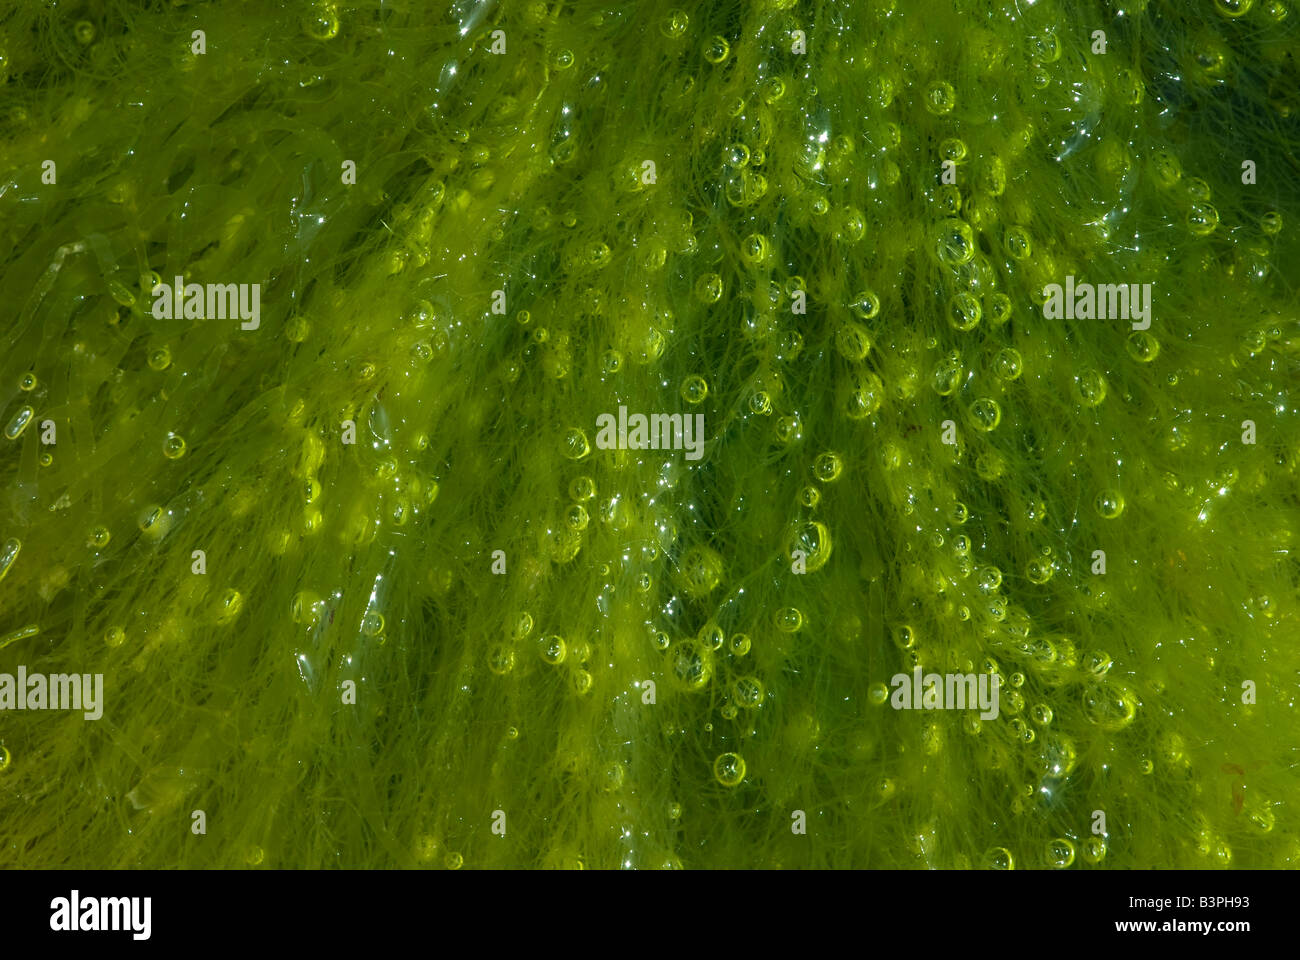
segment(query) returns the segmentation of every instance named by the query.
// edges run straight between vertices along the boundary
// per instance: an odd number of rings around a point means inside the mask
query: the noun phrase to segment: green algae
[[[7,317],[0,363],[0,672],[104,674],[105,713],[0,712],[0,864],[21,866],[852,867],[1282,867],[1296,864],[1297,502],[1297,15],[1286,2],[894,3],[529,3],[41,4],[23,0],[0,18],[0,299]],[[891,710],[890,679],[917,669],[1000,677],[1000,712]],[[622,407],[640,414],[703,414],[707,437],[698,462],[673,449],[605,449],[597,421]],[[1152,320],[1046,318],[1044,287],[1067,281],[1153,285]],[[154,290],[177,276],[202,284],[260,284],[260,323],[153,314]]]

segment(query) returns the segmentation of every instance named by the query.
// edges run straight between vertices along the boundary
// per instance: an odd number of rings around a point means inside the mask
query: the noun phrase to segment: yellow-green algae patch
[[[1297,685],[1297,251],[1300,19],[1289,2],[894,2],[299,2],[220,5],[15,2],[0,17],[0,673],[104,675],[102,719],[67,710],[0,710],[0,865],[252,867],[1282,867],[1300,860]],[[997,676],[999,711],[892,709],[892,686],[915,671]],[[606,449],[596,419],[619,411],[704,417],[704,449]],[[1119,315],[1048,319],[1045,288],[1067,282],[1152,285],[1149,327]],[[258,286],[258,318],[153,310],[175,280]]]

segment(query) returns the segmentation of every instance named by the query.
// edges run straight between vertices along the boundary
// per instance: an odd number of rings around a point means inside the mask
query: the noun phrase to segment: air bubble
[[[744,760],[738,753],[723,753],[715,759],[713,766],[713,773],[718,782],[724,786],[730,788],[737,786],[742,782],[746,774],[746,765]]]
[[[997,870],[1014,870],[1014,857],[1008,849],[1003,847],[994,847],[984,853],[981,864],[984,869]]]
[[[803,614],[795,607],[786,607],[778,610],[774,617],[774,623],[777,629],[784,633],[793,633],[798,631],[802,628],[804,621]]]
[[[1045,846],[1045,859],[1048,866],[1053,869],[1065,869],[1073,864],[1075,857],[1075,850],[1073,844],[1066,838],[1056,838],[1047,842]]]
[[[169,433],[163,443],[163,454],[166,458],[174,460],[178,459],[184,455],[186,451],[186,443],[183,437],[174,433]]]
[[[812,471],[815,478],[823,483],[830,483],[836,481],[841,475],[843,468],[843,458],[837,453],[833,451],[827,451],[818,455],[813,464]]]
[[[956,100],[956,94],[952,84],[938,79],[929,84],[924,93],[924,103],[927,110],[933,114],[940,116],[948,114],[953,110]]]
[[[549,664],[558,665],[564,661],[567,653],[565,641],[557,635],[549,635],[542,638],[539,645],[542,659]]]
[[[7,439],[14,440],[21,436],[34,416],[34,408],[30,406],[22,406],[4,428],[4,434]]]
[[[586,457],[590,451],[589,441],[585,433],[581,428],[574,427],[566,431],[562,441],[561,451],[566,458],[576,461]]]
[[[1001,417],[1001,409],[996,401],[990,398],[979,398],[974,401],[969,408],[969,415],[973,426],[983,432],[991,432],[999,425]]]
[[[975,328],[981,319],[982,311],[979,301],[975,296],[968,292],[962,292],[953,297],[949,304],[949,322],[956,329],[964,332]]]
[[[1075,398],[1085,407],[1094,408],[1100,405],[1104,400],[1107,394],[1107,386],[1105,378],[1098,370],[1086,370],[1075,376],[1072,386]]]
[[[1102,519],[1112,520],[1118,518],[1124,510],[1125,502],[1122,494],[1114,490],[1106,490],[1097,494],[1094,503],[1095,510]]]

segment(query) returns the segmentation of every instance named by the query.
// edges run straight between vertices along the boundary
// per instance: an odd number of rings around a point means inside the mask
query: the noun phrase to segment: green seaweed
[[[0,421],[0,673],[104,675],[103,711],[0,711],[0,865],[23,867],[1286,867],[1300,860],[1297,797],[1297,272],[1300,15],[1285,0],[1020,0],[577,2],[12,2],[0,16]],[[917,669],[999,677],[999,713],[891,709],[891,679]],[[1120,318],[1049,319],[1044,289],[1067,280],[1152,285],[1149,329]],[[679,449],[606,449],[597,418],[631,413],[704,416],[700,458]],[[178,278],[197,284],[259,284],[260,317],[158,317],[153,307]]]

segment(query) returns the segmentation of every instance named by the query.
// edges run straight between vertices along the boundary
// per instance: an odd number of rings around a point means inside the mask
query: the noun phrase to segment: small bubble
[[[514,651],[505,645],[497,644],[490,649],[488,655],[488,667],[494,673],[500,675],[508,674],[513,669],[515,662]]]
[[[939,143],[939,154],[942,159],[958,162],[964,159],[967,153],[967,146],[964,141],[958,138],[947,138]]]
[[[674,646],[669,656],[671,672],[678,684],[690,691],[700,690],[707,684],[712,675],[712,665],[708,652],[695,641],[688,639]]]
[[[981,591],[987,593],[993,593],[1001,586],[1003,577],[999,568],[992,565],[985,565],[977,568],[975,572],[976,584]]]
[[[557,635],[549,635],[542,638],[540,642],[540,651],[543,660],[552,665],[557,665],[563,662],[566,656],[566,646],[564,640]]]
[[[927,110],[933,114],[942,116],[949,113],[953,110],[956,100],[955,90],[951,84],[945,81],[937,80],[929,84],[924,93],[924,103]]]
[[[688,29],[690,20],[686,12],[678,8],[674,8],[660,21],[660,31],[666,38],[675,39],[681,37]]]
[[[720,755],[714,760],[713,771],[715,777],[723,786],[731,788],[740,784],[746,776],[746,765],[744,760],[739,754],[729,752]]]
[[[38,379],[34,373],[29,372],[22,375],[19,381],[19,389],[25,392],[31,392],[38,386]]]
[[[165,439],[163,445],[163,454],[166,458],[174,460],[178,459],[184,455],[186,451],[186,442],[180,435],[173,433],[169,433]]]
[[[774,623],[777,629],[785,633],[793,633],[798,631],[802,628],[804,621],[803,614],[795,607],[786,607],[778,610],[774,617]]]
[[[800,490],[799,501],[805,508],[814,509],[819,505],[821,498],[821,493],[816,487],[810,486],[806,486]]]
[[[954,352],[938,362],[932,372],[931,377],[931,385],[937,394],[944,396],[950,395],[958,388],[964,373],[960,356]]]
[[[802,424],[798,414],[779,418],[776,422],[774,427],[778,443],[788,444],[802,439]]]
[[[963,220],[955,218],[949,218],[939,223],[935,231],[932,248],[939,262],[952,266],[957,266],[970,262],[974,256],[976,247],[971,226]]]
[[[698,641],[705,649],[715,652],[721,649],[725,640],[723,630],[715,623],[709,622],[702,626],[697,636]]]
[[[1219,223],[1219,215],[1217,209],[1210,203],[1194,203],[1189,210],[1187,217],[1187,225],[1190,232],[1194,235],[1200,237],[1207,236],[1215,231]]]
[[[983,869],[1000,870],[1014,870],[1014,858],[1011,852],[1003,847],[995,847],[986,851],[983,856],[981,865]]]
[[[703,49],[703,55],[710,64],[718,65],[724,62],[730,54],[730,45],[724,37],[715,35],[708,40]]]
[[[332,39],[338,35],[340,28],[340,23],[335,5],[331,2],[323,2],[319,0],[313,6],[312,10],[303,18],[302,25],[304,32],[313,39],[320,41],[326,41]]]
[[[1104,838],[1096,836],[1091,836],[1083,843],[1083,856],[1086,861],[1093,864],[1097,864],[1105,857],[1107,850],[1107,844]]]
[[[581,428],[574,427],[565,432],[562,442],[561,451],[566,458],[576,461],[586,457],[590,451],[589,441],[585,433]]]
[[[107,546],[111,538],[111,534],[107,527],[99,525],[92,528],[88,535],[87,546],[94,548],[101,549]]]
[[[682,383],[680,392],[683,399],[688,403],[697,404],[703,401],[708,396],[708,385],[706,380],[698,375],[690,375]]]
[[[119,626],[112,626],[107,629],[104,636],[104,641],[107,646],[111,648],[115,648],[119,647],[125,642],[126,636],[124,629]]]
[[[872,290],[867,289],[856,295],[849,306],[860,319],[867,320],[875,318],[880,311],[881,303],[879,296]]]
[[[750,397],[749,405],[750,409],[754,414],[764,416],[770,415],[772,411],[772,404],[770,396],[767,392],[760,390],[754,392]]]
[[[226,589],[218,599],[216,605],[217,614],[216,619],[219,624],[229,623],[236,619],[242,610],[244,603],[244,597],[240,592],[234,589]]]
[[[576,477],[570,484],[569,489],[570,498],[575,501],[582,501],[593,499],[596,494],[596,487],[591,477],[584,475]]]
[[[742,243],[742,255],[747,262],[754,266],[759,266],[767,260],[770,252],[770,245],[766,237],[758,233],[749,235]]]
[[[1261,216],[1260,225],[1262,232],[1269,236],[1275,236],[1281,232],[1283,224],[1283,218],[1281,213],[1277,211],[1269,211]]]
[[[1010,319],[1012,312],[1012,304],[1010,298],[1005,294],[998,291],[989,296],[987,313],[990,323],[996,326],[1004,325]]]
[[[1215,0],[1214,5],[1218,13],[1225,17],[1232,18],[1237,18],[1246,14],[1252,8],[1252,0]]]
[[[818,455],[813,464],[812,471],[815,478],[824,483],[834,482],[839,478],[843,470],[843,458],[837,453],[833,451],[827,451]]]
[[[1063,838],[1056,838],[1047,842],[1045,846],[1045,859],[1048,866],[1053,869],[1065,869],[1073,864],[1075,857],[1075,849],[1070,840]]]
[[[1004,249],[1008,256],[1015,260],[1026,260],[1032,253],[1032,243],[1029,232],[1022,226],[1011,226],[1006,231],[1004,238]]]
[[[1104,376],[1098,371],[1089,369],[1075,376],[1072,385],[1075,398],[1085,407],[1094,408],[1100,405],[1104,400],[1107,394],[1107,385]]]
[[[739,633],[732,636],[730,643],[730,650],[736,656],[745,656],[751,650],[751,640],[749,636],[743,633]]]
[[[990,398],[979,398],[974,401],[969,408],[970,419],[974,427],[983,432],[989,432],[993,430],[999,425],[1001,418],[1001,409],[997,402]]]
[[[872,346],[872,340],[866,329],[861,324],[846,322],[839,325],[836,335],[836,347],[839,353],[847,360],[854,363],[859,363],[866,357]]]
[[[7,439],[14,440],[21,436],[33,418],[35,413],[34,408],[30,406],[22,406],[4,428],[4,434]]]
[[[1094,507],[1099,516],[1108,520],[1116,519],[1123,512],[1125,504],[1124,497],[1116,490],[1107,490],[1098,493],[1094,501]]]
[[[89,45],[94,42],[96,35],[96,28],[91,22],[83,20],[78,22],[74,25],[74,34],[78,43],[84,46]]]
[[[1152,361],[1158,356],[1160,349],[1160,342],[1147,331],[1132,331],[1127,338],[1126,347],[1128,353],[1133,359],[1141,363],[1148,363]]]
[[[1012,348],[1004,348],[998,352],[993,361],[993,368],[996,375],[1000,378],[1007,381],[1014,381],[1020,377],[1023,367],[1023,362],[1020,352]]]

